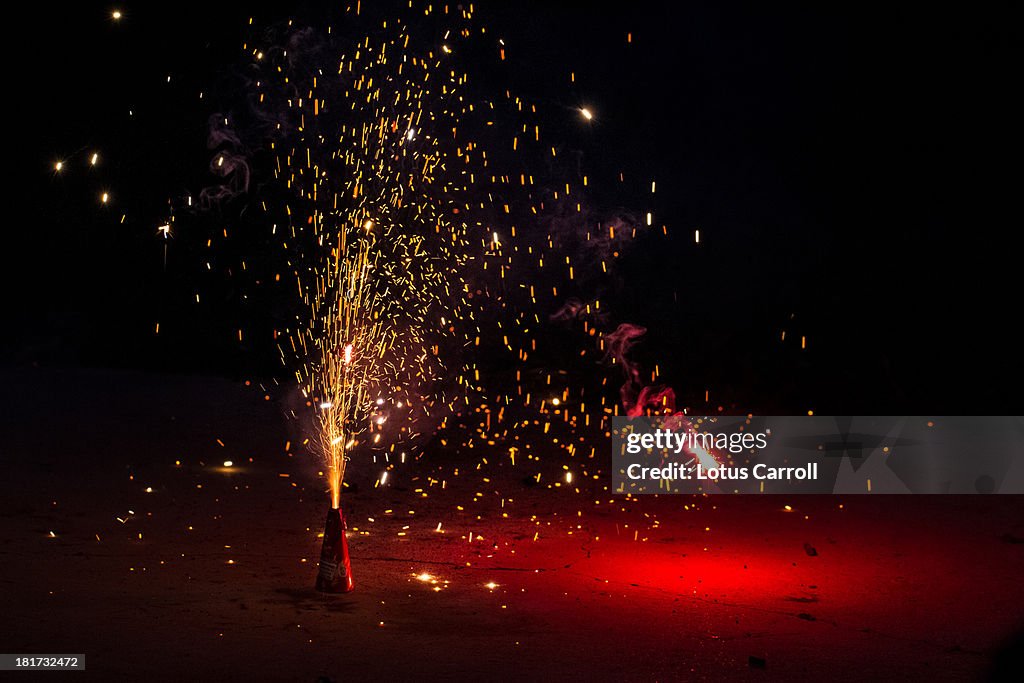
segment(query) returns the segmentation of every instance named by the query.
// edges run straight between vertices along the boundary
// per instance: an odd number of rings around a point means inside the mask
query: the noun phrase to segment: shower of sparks
[[[400,22],[384,22],[383,28],[353,40],[325,38],[321,55],[291,55],[270,46],[250,52],[260,71],[259,98],[271,113],[283,112],[293,130],[274,142],[275,175],[294,196],[285,208],[286,227],[276,226],[303,309],[297,324],[284,330],[285,343],[279,345],[285,364],[297,367],[296,375],[310,404],[316,406],[317,448],[325,463],[333,507],[338,507],[347,463],[354,453],[395,444],[384,440],[385,410],[411,417],[393,436],[406,437],[417,414],[429,413],[443,398],[435,389],[446,376],[456,376],[458,384],[468,385],[468,373],[450,368],[446,349],[464,347],[473,315],[468,306],[465,268],[472,259],[472,239],[483,227],[470,223],[472,173],[458,168],[480,164],[487,157],[473,141],[462,139],[458,126],[474,107],[462,92],[468,77],[445,62],[450,46],[424,43]],[[216,167],[225,165],[225,153],[215,156]]]

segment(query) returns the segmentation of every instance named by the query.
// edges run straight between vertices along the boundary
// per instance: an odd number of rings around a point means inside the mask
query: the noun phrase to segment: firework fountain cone
[[[354,587],[346,535],[346,526],[343,511],[339,507],[329,509],[326,521],[318,573],[316,581],[316,590],[327,593],[344,593],[351,592]]]

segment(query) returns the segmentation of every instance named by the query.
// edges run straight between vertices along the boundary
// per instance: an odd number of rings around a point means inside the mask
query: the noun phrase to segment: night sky
[[[1020,137],[1013,127],[1012,22],[1000,15],[858,4],[779,8],[756,3],[624,3],[606,8],[588,2],[478,3],[478,21],[507,42],[507,61],[481,65],[476,74],[539,104],[548,139],[575,154],[594,184],[589,197],[602,210],[654,211],[671,232],[668,241],[638,243],[621,265],[622,289],[613,318],[649,327],[643,354],[663,364],[666,380],[687,397],[712,389],[731,410],[788,413],[1006,414],[1020,411],[1021,365],[1016,327],[1020,242],[1010,194]],[[211,185],[205,141],[214,99],[237,67],[247,16],[269,25],[291,17],[316,23],[338,15],[316,3],[280,3],[261,9],[229,3],[122,3],[123,21],[110,21],[111,4],[79,3],[67,10],[36,2],[10,25],[7,141],[15,144],[4,242],[5,332],[0,344],[6,363],[140,368],[234,376],[282,374],[267,349],[240,348],[230,337],[240,315],[237,292],[223,285],[204,306],[188,305],[196,263],[182,242],[164,273],[162,243],[156,234],[170,198]],[[54,175],[53,162],[72,157],[82,172]],[[780,330],[807,337],[808,349],[779,342]],[[99,208],[95,192],[108,184],[115,205]],[[103,154],[97,173],[83,172],[92,148]],[[577,114],[583,105],[596,114],[589,126]],[[652,178],[659,184],[654,202],[644,193]],[[152,333],[157,319],[170,331],[158,339]]]

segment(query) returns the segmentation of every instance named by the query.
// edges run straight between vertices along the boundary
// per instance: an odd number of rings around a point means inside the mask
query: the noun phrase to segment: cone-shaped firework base
[[[350,559],[345,531],[346,527],[343,513],[340,508],[328,510],[325,528],[318,575],[316,581],[316,590],[327,593],[346,593],[352,591],[354,587],[351,571]]]

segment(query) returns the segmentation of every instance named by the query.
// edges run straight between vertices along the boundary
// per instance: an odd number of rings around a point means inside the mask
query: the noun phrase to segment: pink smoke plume
[[[620,390],[621,400],[627,415],[633,417],[647,414],[668,415],[682,415],[676,408],[676,396],[673,388],[660,385],[644,385],[641,380],[641,371],[639,363],[630,357],[630,352],[646,333],[646,328],[634,324],[622,323],[612,332],[604,336],[605,348],[605,361],[622,367],[624,382]]]
[[[624,382],[620,390],[621,400],[627,412],[632,410],[642,389],[639,363],[632,359],[629,354],[633,347],[648,332],[645,327],[626,323],[622,323],[612,332],[604,336],[605,350],[605,361],[621,366],[624,378]]]
[[[571,297],[556,311],[549,315],[549,320],[553,322],[568,322],[574,320],[579,316],[580,312],[584,308],[584,304],[579,298]]]
[[[661,385],[652,385],[641,388],[633,406],[625,406],[628,416],[633,417],[644,415],[650,413],[660,415],[683,415],[682,411],[677,413],[675,392],[672,388]]]

